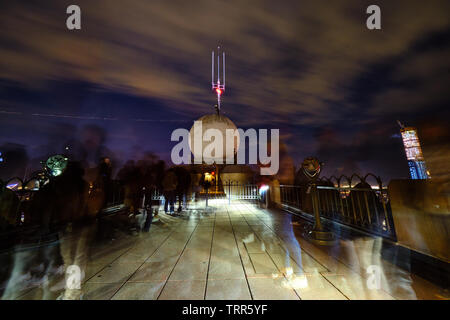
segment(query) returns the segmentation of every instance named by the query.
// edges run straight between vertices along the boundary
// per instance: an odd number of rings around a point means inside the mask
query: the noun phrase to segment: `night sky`
[[[112,155],[118,165],[131,158],[138,159],[150,151],[168,161],[173,144],[169,136],[175,128],[190,128],[194,120],[205,114],[214,112],[215,97],[210,88],[211,51],[219,45],[227,52],[227,90],[224,97],[222,111],[240,128],[279,128],[282,141],[296,166],[307,156],[315,155],[325,162],[325,175],[374,172],[385,180],[408,177],[408,170],[396,120],[417,127],[426,157],[448,151],[449,129],[450,5],[450,1],[239,1],[235,0],[157,1],[43,1],[1,1],[0,9],[0,151],[24,148],[30,167],[47,155],[61,152],[66,145],[81,141],[88,130],[99,130],[103,135],[93,159],[99,154]],[[82,30],[70,31],[66,28],[66,7],[71,4],[80,5],[82,13]],[[366,7],[371,4],[380,5],[382,12],[382,31],[366,29]],[[23,164],[4,161],[0,170],[1,175],[16,174]]]

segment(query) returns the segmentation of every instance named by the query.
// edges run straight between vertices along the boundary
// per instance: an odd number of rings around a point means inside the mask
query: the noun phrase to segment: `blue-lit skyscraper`
[[[429,172],[427,171],[426,166],[422,152],[416,128],[412,127],[405,127],[401,124],[401,133],[404,146],[409,168],[411,179],[426,179],[430,178]]]

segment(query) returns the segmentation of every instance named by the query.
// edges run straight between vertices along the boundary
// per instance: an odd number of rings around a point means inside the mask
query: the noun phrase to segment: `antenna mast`
[[[216,91],[217,99],[217,112],[219,113],[221,106],[221,96],[225,91],[225,52],[222,52],[222,67],[223,71],[222,78],[222,82],[221,84],[220,65],[220,46],[218,46],[217,51],[217,78],[216,82],[214,81],[215,75],[215,53],[216,52],[212,51],[212,90]]]
[[[405,127],[398,119],[397,122],[401,129],[404,129]]]

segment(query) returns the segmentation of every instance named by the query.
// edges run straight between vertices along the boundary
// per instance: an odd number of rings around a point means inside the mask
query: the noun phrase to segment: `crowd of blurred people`
[[[4,299],[14,298],[19,286],[23,286],[23,275],[29,273],[30,265],[37,264],[45,266],[39,270],[39,279],[48,278],[51,273],[60,268],[66,272],[71,265],[80,268],[82,281],[89,255],[89,248],[93,241],[104,241],[97,231],[102,223],[102,217],[106,216],[105,209],[119,204],[128,219],[121,227],[125,230],[149,231],[153,214],[151,210],[153,194],[163,195],[165,200],[165,212],[174,215],[175,198],[179,199],[177,212],[180,213],[185,205],[191,181],[189,172],[181,167],[166,168],[164,161],[152,159],[135,161],[128,160],[113,179],[113,167],[110,158],[101,158],[96,168],[83,168],[81,162],[69,160],[65,169],[60,175],[51,177],[37,190],[26,192],[26,190],[11,190],[4,182],[0,185],[0,237],[2,237],[2,253],[13,251],[13,255],[1,254],[0,296]],[[62,286],[66,288],[60,299],[80,299],[81,289],[77,286]],[[146,217],[145,226],[138,225],[135,217],[143,212]]]

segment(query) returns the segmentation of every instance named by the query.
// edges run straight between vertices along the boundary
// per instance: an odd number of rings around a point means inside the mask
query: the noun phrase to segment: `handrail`
[[[381,188],[356,188],[350,185],[345,187],[320,185],[320,181],[315,185],[319,212],[321,217],[328,219],[341,224],[348,225],[375,235],[380,235],[387,238],[395,239],[395,232],[393,223],[392,212],[388,196],[387,188],[380,184]],[[282,205],[297,209],[309,215],[313,215],[313,208],[312,193],[308,185],[279,185]],[[352,175],[352,179],[359,177],[363,183],[365,179],[373,174],[369,174],[364,177],[357,175]],[[347,176],[342,176],[338,179],[338,186],[342,178],[350,180]],[[381,179],[373,175],[379,183]]]

